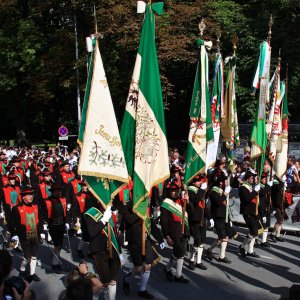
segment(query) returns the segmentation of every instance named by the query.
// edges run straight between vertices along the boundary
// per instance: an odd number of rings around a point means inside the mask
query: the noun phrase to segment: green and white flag
[[[133,211],[143,219],[147,219],[147,210],[149,194],[153,186],[162,182],[169,177],[168,153],[168,149],[164,116],[164,111],[158,61],[156,52],[155,37],[155,17],[154,12],[161,13],[161,6],[156,10],[156,6],[148,4],[146,9],[139,47],[127,101],[126,108],[121,130],[121,137],[125,153],[126,160],[130,177],[133,181]]]
[[[211,116],[210,101],[208,85],[208,58],[206,48],[211,46],[211,42],[205,42],[199,38],[198,45],[200,48],[200,54],[198,58],[198,62],[195,79],[190,111],[190,128],[188,140],[187,155],[185,171],[184,182],[186,185],[198,174],[206,171],[206,151],[207,143],[213,141],[214,137],[212,120]]]
[[[269,103],[269,84],[270,70],[271,48],[268,42],[264,41],[260,46],[260,53],[258,65],[253,85],[254,88],[259,88],[260,91],[258,101],[256,107],[256,114],[251,136],[251,141],[252,143],[250,156],[252,160],[259,159],[260,161],[257,166],[260,173],[262,172],[264,162],[267,143],[266,120],[266,104]]]
[[[220,127],[221,117],[223,113],[224,109],[224,88],[223,67],[223,63],[222,56],[219,52],[216,55],[214,70],[214,75],[212,84],[211,103],[211,114],[213,125],[214,141],[207,144],[206,170],[214,166],[216,159],[217,155],[220,136]]]
[[[98,42],[94,40],[94,47],[89,59],[88,76],[80,126],[78,141],[81,147],[81,154],[78,169],[79,174],[83,175],[91,191],[105,208],[113,197],[118,193],[122,186],[128,183],[128,173],[119,132],[112,101],[101,57]]]

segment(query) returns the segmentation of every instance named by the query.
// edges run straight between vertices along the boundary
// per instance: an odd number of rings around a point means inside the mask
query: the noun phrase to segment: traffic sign
[[[64,137],[68,135],[68,131],[67,127],[63,126],[61,126],[60,128],[59,126],[58,132],[60,136]]]

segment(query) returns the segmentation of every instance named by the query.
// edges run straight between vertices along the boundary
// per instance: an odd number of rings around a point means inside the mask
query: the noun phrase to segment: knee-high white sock
[[[179,258],[178,260],[177,258],[176,273],[176,277],[179,278],[180,278],[182,274],[183,262],[183,258]]]
[[[27,259],[23,258],[23,261],[21,263],[20,270],[21,272],[25,272],[28,260],[27,262]]]
[[[176,258],[172,256],[166,266],[166,269],[168,272],[172,270],[172,269],[175,265],[177,261],[177,260]]]
[[[250,252],[249,251],[249,245],[251,241],[251,238],[247,237],[246,236],[243,242],[243,246],[245,250],[246,253]]]
[[[196,247],[192,247],[190,259],[191,262],[194,262],[197,248]]]
[[[209,249],[211,252],[212,252],[214,248],[220,245],[220,244],[219,240],[215,240]]]
[[[104,296],[105,300],[115,300],[116,294],[116,284],[108,284],[110,285],[106,287],[104,292]]]
[[[267,228],[263,231],[262,236],[262,243],[266,243],[267,239],[268,232],[268,228]]]
[[[202,260],[203,249],[203,245],[200,245],[197,249],[197,264],[200,264]]]
[[[146,286],[150,276],[150,272],[151,274],[150,270],[148,271],[146,271],[142,273],[140,281],[139,291],[144,291],[146,290]]]
[[[276,229],[276,237],[280,237],[281,229],[282,225],[278,225]]]
[[[37,261],[37,257],[31,257],[30,264],[30,275],[36,274],[35,273]]]
[[[225,256],[225,252],[227,247],[227,241],[222,241],[221,244],[220,253],[220,257],[221,259],[225,258],[226,254]]]
[[[255,238],[252,238],[249,244],[249,248],[248,253],[250,253],[250,254],[254,252],[254,248]]]
[[[58,251],[54,250],[55,255],[53,255],[52,265],[59,265],[60,263],[58,259],[60,258],[60,250]]]
[[[80,239],[78,244],[77,247],[78,250],[82,250],[85,244],[84,241],[83,241]]]

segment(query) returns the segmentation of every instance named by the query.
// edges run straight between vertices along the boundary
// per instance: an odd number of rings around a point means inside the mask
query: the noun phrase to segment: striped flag
[[[80,126],[78,141],[81,147],[81,154],[78,169],[79,174],[83,175],[91,191],[104,207],[108,205],[113,197],[128,183],[128,174],[124,154],[111,97],[100,53],[98,42],[94,39],[94,47],[89,59],[88,76]]]
[[[218,52],[215,60],[214,75],[212,84],[211,103],[211,115],[213,126],[213,130],[214,138],[213,142],[207,144],[206,170],[213,167],[216,161],[218,149],[220,134],[220,128],[221,116],[224,110],[224,87],[223,68],[223,64],[222,55]]]
[[[206,152],[207,142],[212,142],[214,138],[213,127],[211,116],[209,91],[208,86],[208,58],[206,50],[206,46],[210,46],[212,42],[205,42],[199,38],[198,45],[200,48],[193,92],[190,110],[190,128],[188,140],[187,155],[184,179],[185,184],[188,184],[197,174],[206,170]]]
[[[168,152],[161,85],[158,62],[155,43],[155,17],[154,12],[161,13],[160,6],[157,11],[155,5],[147,4],[146,9],[139,47],[134,69],[121,130],[121,138],[124,149],[129,174],[133,181],[133,211],[143,219],[146,220],[147,216],[147,209],[149,194],[153,186],[162,182],[169,177]]]
[[[264,162],[267,143],[266,120],[266,104],[269,103],[269,78],[270,68],[271,48],[268,42],[264,41],[260,46],[260,53],[258,65],[256,73],[253,84],[253,88],[259,88],[260,93],[256,107],[256,113],[251,135],[251,143],[252,143],[250,156],[252,160],[258,159],[259,161],[257,167],[260,173],[262,172]]]

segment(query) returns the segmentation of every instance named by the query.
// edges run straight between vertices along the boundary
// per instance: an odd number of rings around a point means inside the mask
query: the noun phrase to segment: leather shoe
[[[57,274],[61,274],[62,270],[62,269],[61,265],[57,264],[59,265],[52,265],[51,267],[53,271]]]
[[[254,252],[250,253],[247,253],[247,257],[248,256],[256,258],[260,258],[260,256]]]
[[[212,261],[213,259],[213,255],[211,250],[209,249],[207,249],[206,253],[208,260]]]
[[[195,270],[195,265],[194,261],[189,261],[189,269],[194,270]]]
[[[231,260],[230,260],[225,257],[223,258],[218,258],[218,261],[221,262],[229,264],[231,263]]]
[[[148,290],[143,290],[145,291],[138,291],[138,295],[141,297],[148,299],[154,299],[154,296],[151,294],[146,291]]]
[[[42,280],[35,274],[32,275],[31,274],[28,278],[28,282],[34,281],[38,282]]]
[[[269,236],[272,241],[272,242],[276,243],[277,241],[277,240],[274,234],[270,234],[270,236]]]
[[[176,282],[185,283],[189,283],[189,280],[185,278],[181,275],[178,279],[178,277],[174,277],[174,279]]]
[[[246,257],[246,253],[245,248],[242,247],[242,245],[239,246],[240,253],[242,257]]]
[[[164,271],[165,273],[167,278],[169,281],[173,281],[174,280],[174,276],[172,272],[170,271],[172,270],[168,271],[167,270],[165,266]]]
[[[266,247],[267,248],[271,247],[269,243],[267,242],[262,243],[261,244],[260,243],[261,247]]]
[[[280,237],[276,237],[276,240],[280,242],[284,242],[284,239]]]
[[[199,265],[197,262],[196,267],[197,268],[198,268],[202,270],[207,270],[207,268],[204,264],[203,266],[203,263],[199,263]]]
[[[132,274],[130,273],[127,274],[127,275],[123,277],[123,284],[122,289],[125,295],[129,295],[130,291],[130,286],[128,282],[126,282],[126,278]]]

